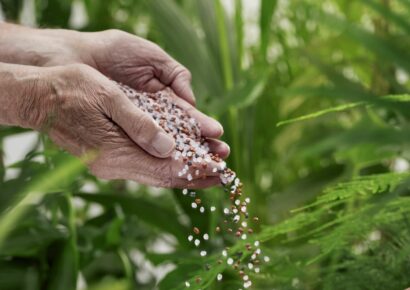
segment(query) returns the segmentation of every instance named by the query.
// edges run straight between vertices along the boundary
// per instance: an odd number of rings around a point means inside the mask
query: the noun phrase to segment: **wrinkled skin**
[[[195,109],[193,95],[189,85],[190,76],[187,70],[173,60],[155,44],[119,31],[110,31],[83,34],[71,31],[37,30],[41,32],[42,41],[48,39],[50,44],[41,52],[41,45],[30,52],[29,60],[35,60],[34,66],[9,65],[2,70],[0,65],[0,87],[6,91],[11,86],[19,88],[23,86],[36,89],[23,89],[24,95],[0,93],[0,104],[5,104],[7,110],[0,119],[0,124],[17,125],[46,131],[54,142],[76,156],[81,156],[89,152],[96,152],[96,158],[90,162],[90,169],[97,177],[108,179],[129,179],[152,186],[186,188],[202,188],[217,184],[219,180],[209,169],[205,179],[197,178],[190,182],[176,175],[183,164],[169,157],[172,152],[173,144],[159,152],[154,145],[157,134],[163,131],[150,117],[134,106],[115,84],[101,73],[140,90],[154,91],[169,87],[175,92],[174,101],[200,122],[202,135],[211,138],[217,138],[222,134],[222,127],[215,121]],[[14,47],[14,51],[3,51],[0,60],[5,62],[24,63],[28,61],[21,47]],[[226,157],[229,153],[229,147],[220,141],[212,139],[210,145],[212,151]],[[24,40],[32,44],[37,41],[28,36]],[[0,49],[4,44],[4,37],[0,37]],[[13,61],[16,51],[21,57]],[[71,45],[60,39],[71,39]],[[14,40],[13,45],[18,46],[18,41]],[[50,40],[58,36],[58,41]],[[61,36],[63,32],[71,35]],[[167,144],[173,140],[159,143]],[[31,75],[27,76],[29,70]]]

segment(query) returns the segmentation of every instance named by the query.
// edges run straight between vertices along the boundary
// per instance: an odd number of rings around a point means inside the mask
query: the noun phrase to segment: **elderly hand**
[[[0,124],[8,124],[38,129],[46,124],[50,125],[48,132],[53,140],[59,145],[78,156],[91,149],[98,150],[98,157],[91,165],[91,169],[97,176],[108,179],[131,179],[150,185],[169,187],[206,187],[217,183],[219,179],[211,176],[204,180],[195,180],[188,185],[187,181],[176,177],[180,165],[168,158],[174,147],[173,141],[146,115],[132,104],[122,92],[106,76],[142,91],[156,91],[169,87],[175,92],[174,100],[200,123],[202,135],[209,140],[211,151],[225,159],[229,154],[229,146],[217,139],[224,131],[218,122],[195,109],[195,103],[190,84],[190,74],[185,68],[174,60],[159,47],[151,42],[124,32],[113,30],[89,33],[78,32],[69,30],[34,29],[3,23],[0,26],[0,62],[6,63],[21,64],[31,72],[35,67],[45,67],[34,74],[41,74],[39,83],[46,84],[47,92],[36,93],[35,97],[29,96],[17,98],[18,105],[14,105],[19,115],[18,122],[9,122],[17,116],[3,116],[3,123],[0,115]],[[7,95],[0,102],[0,106],[15,96]],[[2,90],[7,93],[10,85],[3,82]],[[17,65],[19,71],[24,70],[21,66]]]
[[[53,29],[35,29],[4,23],[0,25],[0,61],[5,62],[37,66],[51,66],[81,63],[89,65],[116,81],[121,82],[137,90],[154,92],[169,87],[174,91],[177,96],[185,100],[192,105],[196,105],[190,84],[191,76],[188,70],[173,59],[156,44],[141,38],[119,30],[110,30],[98,32],[79,32],[71,30]],[[229,146],[217,139],[223,134],[223,127],[215,120],[208,117],[201,120],[204,137],[211,138],[216,152],[225,159],[229,154]]]
[[[195,179],[190,182],[177,176],[183,165],[181,161],[170,158],[156,158],[170,156],[175,145],[173,138],[167,135],[148,115],[144,113],[129,100],[116,84],[91,67],[79,64],[46,68],[6,64],[0,65],[0,124],[17,125],[47,132],[53,141],[74,155],[81,156],[89,152],[95,152],[97,157],[90,162],[91,172],[98,177],[109,179],[129,179],[149,185],[165,187],[177,187],[200,188],[218,184],[219,178],[209,170],[205,179]],[[206,117],[192,107],[191,111],[193,116],[199,119]]]

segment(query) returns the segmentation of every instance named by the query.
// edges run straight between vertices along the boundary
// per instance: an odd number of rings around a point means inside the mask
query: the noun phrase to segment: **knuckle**
[[[66,71],[69,75],[74,77],[88,79],[91,74],[92,74],[94,70],[89,66],[85,64],[81,63],[77,63],[75,64],[70,64],[66,66]]]
[[[101,96],[102,94],[102,99],[107,102],[107,105],[113,106],[118,103],[122,98],[126,98],[126,96],[122,93],[120,89],[116,87],[113,83],[105,83],[100,85],[102,85],[102,91]]]
[[[106,38],[116,40],[124,38],[130,35],[126,32],[119,29],[107,29],[109,30],[105,30],[102,32]]]
[[[142,137],[146,135],[146,133],[150,133],[154,131],[155,130],[155,126],[149,117],[147,116],[142,112],[138,114],[133,123],[133,130],[135,134]],[[144,140],[144,142],[148,142],[150,140]]]
[[[192,77],[191,72],[186,68],[180,64],[179,63],[175,63],[171,65],[170,66],[170,72],[171,80],[174,81],[178,79],[181,80],[185,80],[189,82],[191,81]]]
[[[180,76],[190,82],[192,79],[192,75],[190,71],[184,67],[183,68],[183,69],[181,73],[180,72]]]

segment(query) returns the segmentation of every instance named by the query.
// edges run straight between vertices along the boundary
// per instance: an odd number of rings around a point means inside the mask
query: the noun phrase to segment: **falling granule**
[[[244,288],[249,288],[252,284],[252,282],[251,281],[247,281],[243,284]]]
[[[218,273],[217,276],[217,280],[220,281],[222,280],[223,276],[221,273]]]
[[[189,282],[187,281],[185,281],[185,285],[186,287],[190,287],[191,286]]]
[[[242,219],[249,219],[248,206],[251,201],[249,197],[243,197],[243,185],[234,171],[228,168],[225,162],[216,154],[211,153],[207,140],[202,136],[198,122],[174,102],[169,91],[162,91],[155,93],[138,92],[127,86],[117,83],[120,88],[130,99],[136,105],[144,112],[152,117],[155,122],[168,134],[174,138],[176,146],[172,158],[176,161],[181,161],[182,166],[177,174],[181,178],[185,178],[189,183],[199,178],[206,178],[211,171],[213,175],[218,174],[225,191],[229,196],[230,206],[222,208],[225,217],[223,221],[226,232],[244,240],[248,238],[247,234],[252,234],[253,230],[248,222]],[[241,261],[242,254],[227,258],[227,263],[233,267],[244,280],[243,288],[248,288],[253,284],[244,271],[254,269],[254,273],[259,273],[261,268],[253,266],[259,263],[258,257],[261,253],[259,241],[255,241],[253,245],[257,248],[247,260]],[[199,208],[200,213],[205,213],[205,209],[200,198],[196,198],[196,192],[183,189],[181,194],[195,199],[190,203],[193,209]],[[193,235],[189,235],[187,239],[197,247],[201,244],[200,239],[194,239]],[[228,257],[228,247],[222,251],[222,257]],[[194,226],[193,230],[196,235],[200,235],[200,229]],[[249,242],[245,246],[246,251],[253,251]],[[202,240],[209,241],[209,235],[203,233]],[[220,226],[215,226],[216,233],[223,232]],[[195,280],[199,285],[203,279],[196,276]],[[210,211],[214,212],[218,209],[214,206],[210,206]],[[217,281],[222,280],[222,274],[217,274]],[[253,216],[252,221],[256,223],[260,219]],[[202,250],[199,255],[206,256],[207,252]],[[262,261],[269,262],[269,257],[265,256]],[[186,287],[190,287],[190,282],[185,282]],[[238,266],[243,263],[249,267]],[[219,258],[218,265],[223,262]]]

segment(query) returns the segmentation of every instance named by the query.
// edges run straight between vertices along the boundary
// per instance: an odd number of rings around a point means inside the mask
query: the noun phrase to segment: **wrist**
[[[61,29],[40,29],[25,27],[17,25],[5,23],[0,23],[0,62],[37,66],[46,66],[59,65],[80,62],[85,62],[90,59],[87,55],[89,50],[85,47],[86,43],[85,38],[81,32]]]
[[[17,126],[34,129],[40,129],[46,121],[47,116],[46,112],[49,111],[49,104],[47,100],[52,93],[49,76],[50,75],[49,68],[44,68],[29,66],[13,64],[0,63],[0,124]]]

